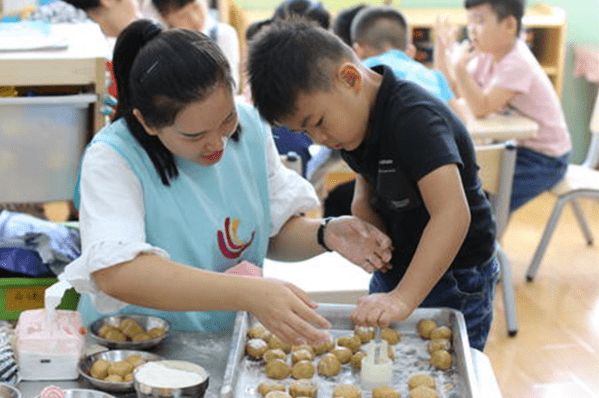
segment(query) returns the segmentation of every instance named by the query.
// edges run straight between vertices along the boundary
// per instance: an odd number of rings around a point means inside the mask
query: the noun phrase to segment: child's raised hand
[[[325,332],[316,328],[327,329],[331,327],[330,322],[314,311],[317,306],[303,290],[290,283],[274,279],[264,278],[255,278],[255,288],[248,292],[249,311],[271,332],[284,341],[292,345],[305,344],[317,345],[329,340],[330,336]]]
[[[377,270],[385,271],[391,267],[390,262],[393,248],[391,239],[384,233],[372,225],[356,217],[350,216],[336,217],[328,223],[325,233],[325,241],[330,248],[336,251],[344,257],[363,268],[366,272],[373,272]]]
[[[378,293],[361,297],[358,301],[356,309],[352,312],[351,319],[355,324],[364,326],[381,327],[388,327],[391,322],[405,320],[413,312],[414,308],[410,308],[405,302],[392,293]]]

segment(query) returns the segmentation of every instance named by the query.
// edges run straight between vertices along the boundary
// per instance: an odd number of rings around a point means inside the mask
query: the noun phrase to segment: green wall
[[[566,37],[566,51],[562,103],[573,140],[574,152],[572,159],[573,163],[580,163],[583,159],[587,149],[589,140],[589,125],[592,108],[597,92],[597,85],[590,83],[581,77],[575,78],[573,74],[574,56],[574,46],[578,43],[583,43],[587,42],[599,44],[599,0],[547,0],[546,3],[564,9],[567,15],[568,29]],[[403,8],[461,8],[464,0],[394,0],[393,3]],[[273,8],[283,0],[234,0],[244,9],[264,9]],[[361,2],[381,4],[381,0],[321,0],[333,11]],[[536,3],[529,1],[529,5]]]

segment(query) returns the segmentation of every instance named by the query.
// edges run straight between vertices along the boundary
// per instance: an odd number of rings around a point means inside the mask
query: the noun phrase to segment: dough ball
[[[119,342],[122,342],[127,341],[127,337],[117,329],[115,328],[116,329],[109,330],[106,334],[104,338],[108,340]]]
[[[389,386],[379,386],[372,389],[372,398],[401,398],[401,394],[393,388]]]
[[[108,369],[111,363],[104,359],[99,359],[93,363],[90,369],[90,375],[95,378],[99,379],[103,379],[107,377],[108,375]]]
[[[397,344],[401,339],[400,333],[396,330],[391,328],[383,328],[381,332],[381,339],[386,340],[390,346],[393,345]]]
[[[266,381],[262,381],[258,386],[258,391],[262,396],[266,396],[269,392],[274,391],[285,391],[285,387],[283,384],[276,382]]]
[[[321,358],[317,365],[317,370],[319,375],[323,376],[328,377],[334,376],[340,373],[341,368],[341,364],[336,355],[332,353],[327,353]]]
[[[145,332],[141,332],[136,334],[131,337],[131,341],[137,342],[142,341],[150,340],[152,338],[149,334]]]
[[[350,361],[352,368],[357,369],[361,369],[362,364],[362,360],[367,354],[366,352],[360,351],[352,355]]]
[[[309,351],[305,349],[299,349],[291,352],[291,356],[292,364],[295,364],[301,361],[310,361],[313,359],[314,355]]]
[[[315,351],[314,347],[311,346],[306,344],[301,344],[303,345],[292,346],[291,351],[292,353],[296,351],[302,350],[306,350],[312,354],[313,357],[315,355]]]
[[[362,394],[361,390],[358,386],[349,384],[338,384],[334,386],[332,397],[337,398],[335,397],[343,398],[361,398]]]
[[[274,359],[279,359],[286,360],[287,356],[287,355],[283,350],[279,349],[269,349],[264,353],[263,357],[262,357],[265,362],[268,362]]]
[[[291,396],[283,391],[271,391],[264,397],[267,398],[291,398]]]
[[[335,347],[335,343],[331,340],[328,341],[323,343],[322,343],[314,348],[315,352],[315,355],[320,355],[329,352]]]
[[[108,375],[105,379],[104,377],[104,381],[109,382],[119,382],[117,383],[123,382],[123,378],[121,376],[114,374],[110,374],[112,375]]]
[[[133,365],[125,360],[121,360],[110,364],[108,368],[108,375],[118,375],[122,377],[123,377],[127,374],[132,372],[133,370]]]
[[[133,373],[130,373],[128,374],[123,377],[123,382],[131,382],[135,379],[133,377]]]
[[[302,379],[311,379],[315,372],[315,366],[311,362],[306,360],[302,360],[293,365],[291,372],[292,377],[297,380]]]
[[[317,394],[317,385],[313,382],[306,380],[300,380],[294,382],[290,384],[289,389],[289,394],[293,397],[299,397],[316,398]]]
[[[374,328],[370,327],[358,326],[356,326],[354,330],[354,334],[359,337],[362,343],[367,343],[374,339],[375,335],[375,333]]]
[[[445,326],[439,326],[431,331],[430,334],[430,339],[445,339],[450,340],[451,338],[451,330],[449,327]]]
[[[343,364],[347,363],[351,360],[352,352],[349,348],[341,346],[337,346],[330,352],[333,354],[337,357],[340,363]]]
[[[151,337],[152,338],[157,338],[163,336],[166,332],[166,330],[162,328],[158,327],[156,327],[148,330],[147,332]]]
[[[452,358],[450,353],[444,350],[437,350],[431,354],[430,362],[435,368],[443,370],[447,370],[451,367],[452,363]]]
[[[430,340],[427,344],[427,351],[432,354],[435,351],[440,350],[444,350],[449,351],[451,348],[451,344],[449,340],[443,339],[432,339],[434,340]]]
[[[246,342],[246,351],[247,355],[254,359],[261,359],[268,349],[268,344],[264,340],[260,339],[251,339]]]
[[[119,325],[119,330],[126,336],[130,338],[131,338],[137,334],[141,333],[145,333],[145,330],[134,320],[130,318],[125,318],[127,319],[123,319]]]
[[[282,342],[276,335],[272,334],[267,338],[268,348],[271,349],[280,349],[284,351],[285,353],[289,353],[291,350],[292,345]]]
[[[258,338],[266,341],[270,333],[263,325],[259,324],[258,324],[248,329],[247,336],[250,339]]]
[[[140,365],[144,363],[145,363],[145,361],[142,357],[142,356],[138,354],[133,354],[135,355],[131,355],[126,358],[126,361],[132,364],[133,368],[135,368]]]
[[[102,326],[97,333],[99,337],[106,338],[106,336],[110,331],[114,330],[118,331],[118,329],[114,326],[110,324],[106,323],[102,325]]]
[[[396,356],[395,357],[395,352],[392,346],[388,345],[387,350],[388,358],[392,360],[394,360]]]
[[[419,321],[417,325],[418,333],[421,337],[425,339],[429,339],[430,338],[430,334],[433,329],[437,328],[437,323],[433,320],[427,319],[423,319]]]
[[[438,398],[438,394],[435,390],[423,385],[417,387],[410,391],[410,398]]]
[[[431,376],[426,374],[418,374],[411,376],[408,380],[408,388],[411,390],[421,385],[423,385],[433,389],[437,388],[436,387],[435,379]]]
[[[288,364],[284,361],[280,359],[275,359],[265,364],[265,373],[269,378],[276,379],[280,380],[286,378],[290,372],[290,368]]]
[[[361,347],[362,343],[361,339],[356,335],[351,335],[353,336],[348,336],[340,337],[337,341],[337,345],[349,348],[352,352],[353,353],[355,353],[359,351]]]

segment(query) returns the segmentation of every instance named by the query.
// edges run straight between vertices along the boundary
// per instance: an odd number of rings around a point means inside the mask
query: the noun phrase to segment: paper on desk
[[[67,38],[53,34],[50,24],[44,21],[21,21],[23,22],[4,23],[0,23],[0,51],[6,52],[21,51],[64,50],[68,47]]]

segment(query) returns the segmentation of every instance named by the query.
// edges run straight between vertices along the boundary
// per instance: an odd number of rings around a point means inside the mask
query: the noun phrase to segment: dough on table
[[[122,342],[127,341],[127,337],[117,329],[115,328],[114,328],[108,331],[107,331],[104,337],[105,339],[118,342]]]
[[[263,357],[262,357],[265,362],[268,362],[274,359],[279,359],[286,360],[287,356],[287,355],[283,350],[279,349],[269,349],[264,353]]]
[[[437,324],[434,320],[428,319],[423,319],[418,322],[417,327],[418,333],[421,337],[425,339],[429,339],[430,338],[430,334],[433,329],[437,328]]]
[[[133,373],[130,373],[128,374],[123,377],[123,382],[131,382],[135,379],[133,377]]]
[[[127,374],[132,372],[133,370],[133,365],[125,360],[121,360],[121,361],[114,362],[109,365],[108,370],[108,375],[117,375],[121,377],[121,378],[125,376]]]
[[[292,350],[291,355],[292,364],[296,364],[297,362],[305,360],[310,361],[314,358],[314,356],[312,352],[302,348],[297,350]]]
[[[315,366],[310,361],[306,360],[302,360],[293,365],[291,369],[291,374],[293,378],[298,380],[301,379],[308,379],[312,378],[315,372]]]
[[[256,359],[261,359],[268,349],[269,347],[265,341],[261,339],[255,338],[256,339],[251,339],[246,342],[246,352],[251,358]]]
[[[118,329],[126,336],[131,339],[134,336],[141,333],[146,333],[142,326],[133,319],[129,318],[124,318],[120,323]]]
[[[330,352],[335,355],[341,364],[344,364],[349,362],[351,358],[352,354],[352,352],[349,348],[341,346],[337,346]]]
[[[334,376],[340,373],[341,368],[341,364],[336,355],[330,353],[326,353],[328,354],[323,355],[319,361],[317,365],[317,370],[319,375],[323,376],[328,377]]]
[[[372,398],[401,398],[401,394],[396,390],[393,388],[389,386],[379,386],[372,389]]]
[[[110,374],[112,375],[108,375],[105,379],[104,377],[104,381],[111,382],[119,382],[117,383],[123,382],[123,378],[119,375],[115,374]]]
[[[301,350],[305,350],[309,351],[312,355],[313,357],[315,354],[315,348],[310,345],[305,344],[301,344],[301,345],[292,346],[291,348],[291,352],[293,352]]]
[[[447,370],[451,367],[452,363],[452,358],[450,353],[444,350],[437,350],[431,354],[431,358],[430,360],[431,364],[438,369]]]
[[[283,391],[271,391],[264,397],[267,398],[291,398],[291,396]]]
[[[135,368],[145,363],[145,361],[140,354],[134,354],[129,356],[125,360],[131,364],[132,364],[133,368]]]
[[[315,352],[315,355],[320,355],[329,352],[335,347],[335,343],[331,340],[328,341],[323,343],[322,343],[314,348]]]
[[[349,384],[338,384],[334,386],[332,397],[337,398],[362,398],[362,391],[358,386]]]
[[[148,333],[144,332],[141,332],[131,336],[131,341],[136,342],[149,340],[152,338]]]
[[[428,387],[434,389],[436,388],[436,384],[435,380],[432,376],[425,374],[418,374],[411,376],[408,380],[408,388],[411,390],[421,385],[427,386]]]
[[[415,388],[410,391],[410,398],[438,398],[438,394],[437,394],[436,390],[435,390],[423,385],[422,385]]]
[[[289,353],[291,350],[292,346],[289,344],[282,342],[278,337],[273,334],[269,334],[271,335],[267,338],[267,341],[269,349],[280,349],[284,351],[285,353]]]
[[[432,354],[435,351],[440,350],[444,350],[449,351],[451,348],[451,344],[449,340],[445,339],[434,339],[427,342],[427,351]]]
[[[248,329],[247,333],[247,337],[250,339],[258,338],[266,341],[267,340],[270,333],[262,324],[257,324]]]
[[[259,384],[257,389],[259,393],[263,396],[266,396],[269,392],[274,391],[282,391],[284,392],[286,388],[285,387],[282,383],[269,381],[264,381]]]
[[[166,330],[162,328],[158,327],[156,327],[148,330],[147,333],[152,337],[150,338],[155,338],[160,337],[166,333]]]
[[[389,359],[394,360],[396,356],[395,357],[395,352],[392,346],[390,345],[388,345],[388,349],[387,351]]]
[[[374,339],[375,335],[375,333],[374,328],[370,327],[360,326],[356,326],[354,329],[354,334],[359,337],[362,343],[364,344],[369,342]]]
[[[439,326],[431,331],[430,334],[430,339],[445,339],[450,340],[451,338],[451,330],[449,327],[445,326]]]
[[[381,332],[381,339],[382,339],[387,341],[389,345],[394,345],[398,343],[401,339],[400,333],[396,330],[391,328],[383,328]]]
[[[99,379],[103,379],[107,377],[108,375],[108,371],[110,364],[110,362],[104,359],[99,359],[93,363],[90,369],[90,375],[95,378]]]
[[[275,359],[265,364],[265,373],[269,378],[276,379],[283,379],[287,377],[290,372],[290,368],[288,364],[284,361],[280,359]]]
[[[355,335],[351,335],[353,336],[344,336],[337,339],[337,345],[340,346],[346,347],[350,349],[352,353],[355,353],[359,351],[361,347],[362,343],[362,341],[359,336]]]
[[[291,383],[289,387],[289,393],[293,398],[299,397],[316,398],[318,389],[317,384],[311,381],[305,380],[300,380]]]
[[[359,351],[352,355],[350,361],[352,368],[357,369],[361,369],[362,364],[362,360],[367,354],[367,353],[363,351]]]
[[[116,327],[110,324],[106,323],[102,325],[98,331],[97,335],[103,338],[106,338],[108,332],[116,330],[117,331],[120,333]]]

